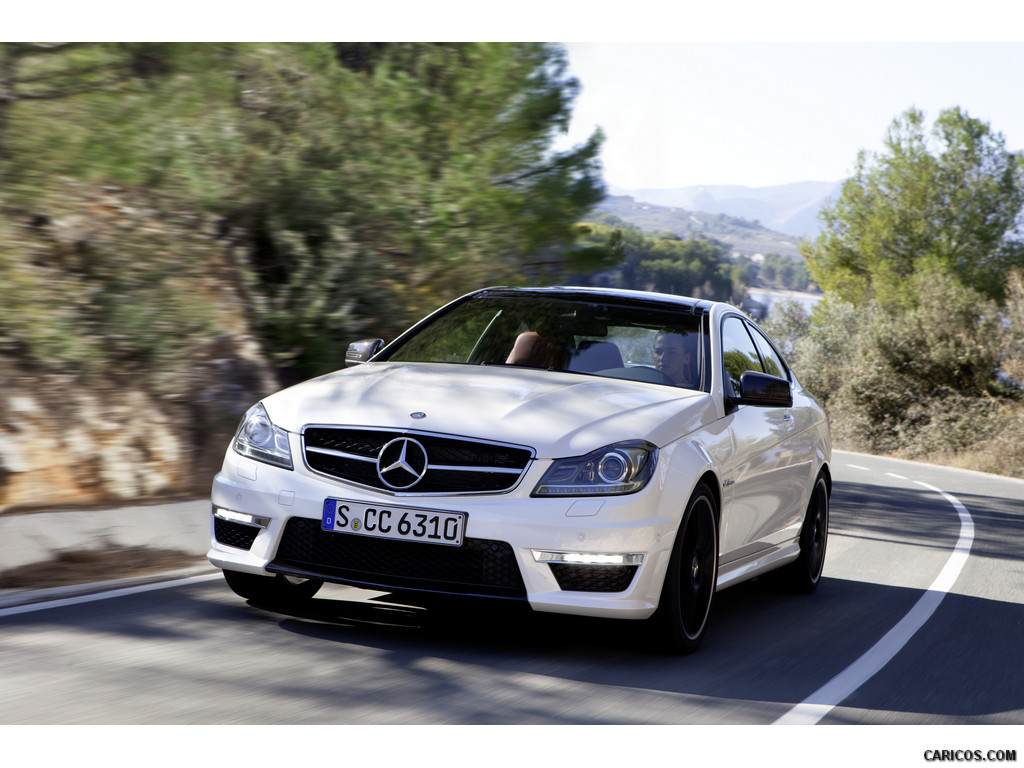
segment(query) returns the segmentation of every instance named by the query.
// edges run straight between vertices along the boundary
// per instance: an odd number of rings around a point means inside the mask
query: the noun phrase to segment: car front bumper
[[[536,459],[517,487],[503,494],[397,497],[320,476],[301,466],[292,471],[254,461],[229,451],[213,485],[210,561],[219,568],[259,574],[286,573],[387,591],[469,595],[524,600],[537,611],[643,620],[655,611],[680,517],[693,480],[660,468],[647,487],[632,495],[599,497],[531,498],[530,493],[551,462]],[[321,523],[325,498],[346,499],[354,503],[466,512],[465,539],[461,547],[419,542],[382,540],[363,534],[323,531]],[[482,562],[486,576],[464,575],[477,567]]]

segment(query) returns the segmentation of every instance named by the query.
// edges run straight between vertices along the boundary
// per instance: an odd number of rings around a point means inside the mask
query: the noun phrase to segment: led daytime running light
[[[560,552],[533,550],[533,555],[536,562],[543,563],[560,563],[578,565],[634,566],[643,564],[644,558],[644,553],[593,553],[571,552]]]
[[[266,528],[270,523],[270,517],[258,516],[234,511],[218,507],[214,507],[213,513],[215,517],[226,521],[263,528]]]

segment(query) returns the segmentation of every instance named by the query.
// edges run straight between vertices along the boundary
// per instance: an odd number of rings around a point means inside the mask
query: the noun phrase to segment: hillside
[[[790,184],[756,188],[733,185],[705,185],[668,189],[611,189],[612,194],[630,196],[636,200],[661,206],[681,208],[715,214],[723,214],[761,224],[765,227],[798,238],[802,237],[813,238],[819,232],[818,213],[827,200],[838,196],[842,182],[802,182]]]
[[[799,238],[774,231],[754,222],[722,213],[712,213],[679,207],[669,207],[640,201],[628,196],[609,196],[597,205],[589,220],[599,221],[602,213],[609,214],[638,227],[648,233],[673,233],[685,238],[696,233],[728,244],[733,252],[749,256],[774,252],[795,259],[801,259],[798,248]]]
[[[548,152],[549,138],[568,121],[577,87],[565,73],[563,49],[542,43],[14,43],[0,43],[0,373],[6,385],[0,404],[0,516],[28,508],[116,503],[205,493],[244,410],[280,385],[337,369],[349,340],[370,337],[392,338],[430,310],[481,285],[523,282],[536,273],[559,275],[566,270],[582,215],[605,194],[597,171],[601,135],[564,151]]]

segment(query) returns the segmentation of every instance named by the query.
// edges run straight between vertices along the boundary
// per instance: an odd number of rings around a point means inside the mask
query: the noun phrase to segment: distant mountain
[[[795,259],[801,259],[798,247],[799,238],[776,231],[748,219],[731,216],[724,213],[712,213],[639,201],[630,196],[610,196],[598,204],[587,220],[614,226],[619,222],[626,222],[649,234],[672,233],[684,238],[694,235],[702,235],[728,244],[732,251],[751,257],[760,254],[777,253]]]
[[[817,216],[826,200],[838,198],[842,182],[802,182],[783,185],[757,188],[724,185],[692,186],[673,189],[624,189],[610,186],[611,195],[631,197],[638,202],[716,214],[722,214],[760,224],[764,227],[797,238],[813,239],[819,232]]]

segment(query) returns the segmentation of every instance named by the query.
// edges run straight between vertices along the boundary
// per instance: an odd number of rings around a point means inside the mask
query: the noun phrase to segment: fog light
[[[536,550],[532,550],[535,561],[541,563],[561,563],[577,565],[628,565],[633,566],[642,565],[644,558],[644,553],[592,553],[570,552],[559,552]]]

